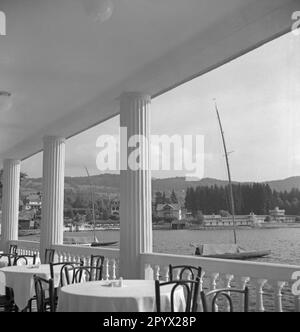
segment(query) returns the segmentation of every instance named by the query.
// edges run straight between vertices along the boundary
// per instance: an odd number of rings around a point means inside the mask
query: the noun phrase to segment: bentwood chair
[[[17,312],[18,310],[18,309],[14,302],[14,298],[13,289],[11,288],[6,287],[5,290],[5,295],[0,295],[0,309],[4,310],[4,312],[13,312],[13,311]]]
[[[17,255],[17,249],[18,249],[17,245],[10,245],[9,250],[9,254],[16,255]]]
[[[238,289],[219,289],[211,291],[207,293],[206,294],[203,290],[201,293],[201,297],[203,309],[204,312],[216,312],[217,310],[217,301],[222,298],[227,302],[228,306],[225,307],[227,307],[227,311],[232,312],[234,312],[234,304],[231,295],[235,293],[238,294],[242,294],[244,299],[244,312],[248,312],[249,310],[249,289],[247,286],[246,288],[242,290]],[[209,306],[208,302],[211,301],[211,310],[209,310]],[[208,299],[211,298],[211,300]]]
[[[36,275],[34,275],[34,284],[36,296],[35,297],[37,305],[37,311],[40,312],[55,312],[56,310],[55,301],[54,284],[53,279],[46,280]],[[46,294],[47,292],[47,296],[46,298]]]
[[[201,267],[189,266],[190,265],[175,266],[169,265],[169,273],[170,281],[179,280],[186,280],[184,279],[192,280],[196,280],[197,278],[201,279],[202,269]]]
[[[73,283],[74,271],[75,267],[82,266],[83,266],[83,262],[81,261],[79,262],[64,262],[54,263],[50,263],[50,276],[54,281],[55,277],[55,268],[58,267],[60,268],[60,280],[59,287],[62,287],[70,284]]]
[[[89,266],[82,266],[78,267],[75,267],[73,273],[73,282],[71,283],[80,283],[85,282],[98,281],[102,280],[101,273],[102,275],[102,269],[101,267]]]
[[[92,267],[96,267],[100,269],[98,271],[98,269],[96,270],[97,274],[95,277],[98,280],[102,280],[103,273],[103,269],[105,258],[104,256],[96,255],[91,255],[90,262],[90,266]]]
[[[161,312],[161,288],[166,287],[172,286],[170,296],[171,308],[170,306],[171,312],[175,312],[175,295],[178,290],[182,287],[185,294],[185,307],[184,312],[196,312],[198,307],[198,300],[200,285],[200,279],[198,278],[195,280],[181,280],[166,282],[161,282],[156,279],[155,286],[156,304],[157,312]]]
[[[19,265],[28,265],[30,264],[35,265],[36,263],[36,255],[18,255],[14,257],[14,261],[13,264],[14,266]]]
[[[46,249],[45,251],[45,255],[44,260],[45,264],[49,264],[54,262],[54,260],[55,250],[53,249]]]
[[[54,270],[56,265],[61,267],[60,272],[60,286],[56,288],[55,288],[53,284],[54,296],[54,305],[56,306],[58,302],[58,290],[61,286],[62,287],[71,283],[71,279],[69,275],[68,269],[73,269],[73,266],[82,263],[66,262],[64,262],[60,263],[49,263],[50,267],[50,277],[53,281],[54,284],[55,276]],[[32,305],[33,301],[37,301],[37,297],[35,296],[28,301],[27,310],[32,313]],[[50,301],[50,296],[48,296],[44,295],[46,303]]]

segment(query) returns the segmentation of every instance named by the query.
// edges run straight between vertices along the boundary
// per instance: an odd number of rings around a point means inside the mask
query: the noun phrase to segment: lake
[[[279,228],[275,229],[239,229],[237,232],[239,245],[244,248],[250,250],[271,250],[272,254],[270,256],[260,259],[260,261],[296,265],[300,266],[300,228]],[[232,243],[233,239],[233,232],[229,230],[153,230],[153,244],[154,252],[161,253],[166,253],[184,255],[194,255],[194,249],[190,247],[190,243]],[[120,235],[119,231],[101,231],[97,233],[98,240],[106,242],[115,241],[119,241]],[[84,232],[80,233],[69,233],[67,234],[85,236],[90,233]],[[37,240],[37,238],[29,237],[24,237],[23,240]]]

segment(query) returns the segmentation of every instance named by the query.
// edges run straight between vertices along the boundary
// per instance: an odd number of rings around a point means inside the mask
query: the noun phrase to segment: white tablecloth
[[[63,287],[60,291],[58,309],[59,312],[152,312],[156,311],[155,288],[155,282],[152,280],[124,280],[122,288],[116,287],[112,288],[107,286],[110,282],[106,281],[88,282],[87,283],[75,284]],[[162,311],[170,311],[170,300],[171,286],[166,286],[161,289],[161,301]],[[185,307],[185,300],[184,293],[182,288],[178,288],[175,293],[175,307],[178,312],[183,311]]]
[[[31,268],[31,266],[17,266],[5,267],[0,270],[0,280],[2,279],[5,286],[8,287],[13,288],[14,292],[15,302],[20,310],[24,309],[27,305],[29,299],[35,296],[35,292],[33,279],[33,275],[38,275],[43,278],[47,280],[50,278],[50,267],[47,263],[43,265],[40,265],[36,268]],[[60,269],[55,269],[55,275],[54,282],[56,288],[59,285]],[[4,273],[4,278],[2,277]]]

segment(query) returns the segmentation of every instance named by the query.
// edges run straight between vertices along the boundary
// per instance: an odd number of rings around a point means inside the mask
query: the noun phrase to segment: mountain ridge
[[[226,186],[229,181],[206,177],[202,179],[191,181],[183,177],[173,177],[169,178],[152,178],[152,187],[153,191],[165,191],[166,193],[170,192],[174,189],[177,192],[184,192],[188,187],[207,186]],[[99,194],[110,194],[119,195],[120,175],[116,174],[102,174],[91,176],[91,181],[95,191]],[[238,184],[265,183],[270,185],[271,189],[282,192],[287,191],[291,191],[293,188],[300,189],[300,176],[295,176],[280,180],[256,182],[243,182],[233,181],[233,183]],[[75,192],[85,192],[89,190],[89,182],[88,177],[65,177],[65,190]],[[21,190],[24,194],[32,192],[42,191],[42,178],[27,178],[22,183]]]

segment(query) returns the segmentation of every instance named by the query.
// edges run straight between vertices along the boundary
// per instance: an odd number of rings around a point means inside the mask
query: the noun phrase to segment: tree
[[[2,198],[3,181],[3,170],[4,169],[0,170],[0,198]],[[27,178],[27,174],[22,172],[20,174],[20,183],[21,185],[23,181]]]
[[[221,209],[219,213],[221,217],[230,217],[231,215],[228,211],[222,210]]]
[[[173,188],[171,195],[170,200],[172,204],[178,204],[178,200],[175,192]]]

